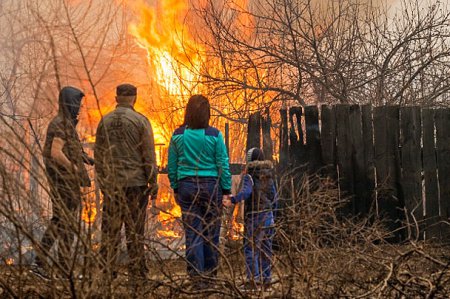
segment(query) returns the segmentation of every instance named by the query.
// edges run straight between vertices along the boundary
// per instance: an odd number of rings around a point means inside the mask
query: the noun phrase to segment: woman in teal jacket
[[[190,98],[186,107],[184,124],[174,131],[169,147],[168,170],[171,187],[174,191],[176,200],[182,211],[182,219],[185,232],[186,248],[187,271],[198,288],[207,287],[209,279],[200,279],[208,276],[213,277],[217,274],[218,260],[218,247],[221,221],[222,197],[227,198],[231,192],[231,175],[229,169],[229,160],[222,134],[218,129],[209,126],[210,112],[210,105],[208,99],[202,95],[195,95]]]

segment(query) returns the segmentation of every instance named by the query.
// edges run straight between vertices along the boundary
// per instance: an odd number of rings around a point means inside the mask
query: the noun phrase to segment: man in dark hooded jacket
[[[50,189],[50,195],[52,202],[52,217],[49,225],[43,235],[39,248],[41,254],[37,255],[35,263],[37,274],[45,275],[43,268],[45,264],[44,259],[48,254],[57,239],[59,246],[57,253],[60,269],[65,270],[68,266],[67,262],[70,257],[70,250],[74,237],[77,215],[81,201],[81,194],[80,187],[90,187],[90,180],[84,163],[92,165],[93,161],[84,151],[75,128],[77,124],[82,99],[85,95],[79,89],[72,87],[63,87],[59,94],[59,111],[56,117],[52,119],[48,127],[43,153],[45,167]]]

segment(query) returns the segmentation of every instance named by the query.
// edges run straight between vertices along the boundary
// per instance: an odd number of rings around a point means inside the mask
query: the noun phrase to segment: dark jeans
[[[197,277],[201,275],[215,276],[218,268],[218,247],[221,221],[222,201],[222,195],[217,178],[188,177],[183,179],[178,182],[178,191],[177,202],[180,206],[182,211],[182,219],[185,232],[187,269],[188,274],[192,277]]]
[[[48,176],[50,188],[50,195],[52,202],[52,217],[49,225],[45,231],[41,240],[40,245],[43,255],[38,254],[36,258],[36,264],[42,267],[46,264],[45,260],[54,244],[57,239],[58,241],[57,259],[62,269],[69,269],[71,257],[71,246],[73,242],[75,232],[78,226],[79,219],[77,216],[81,201],[81,194],[79,185],[76,180],[65,180],[58,176]]]
[[[246,265],[247,279],[256,283],[271,283],[272,244],[274,230],[273,228],[274,220],[272,212],[257,213],[259,214],[246,215],[244,237],[244,250]]]
[[[147,186],[138,186],[136,187],[129,187],[111,192],[104,192],[101,229],[102,235],[101,247],[100,251],[106,263],[105,273],[116,275],[118,268],[118,259],[122,224],[125,224],[125,230],[126,234],[128,255],[130,259],[129,264],[129,270],[131,275],[143,279],[148,271],[146,264],[144,241],[144,234],[146,218],[146,211],[148,203],[148,196],[146,193]]]

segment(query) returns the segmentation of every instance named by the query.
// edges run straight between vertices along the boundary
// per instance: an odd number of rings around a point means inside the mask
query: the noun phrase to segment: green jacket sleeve
[[[174,194],[178,192],[178,180],[177,176],[178,168],[178,154],[175,142],[174,137],[172,136],[169,147],[168,162],[168,176],[170,183],[171,188],[174,190]]]
[[[223,136],[220,131],[218,137],[216,144],[216,164],[219,171],[220,183],[222,190],[223,194],[226,195],[231,194],[231,175],[229,167],[229,160],[227,150],[224,141]]]

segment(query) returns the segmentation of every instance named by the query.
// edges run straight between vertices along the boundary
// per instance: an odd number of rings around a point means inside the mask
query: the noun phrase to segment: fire
[[[84,222],[88,224],[92,224],[95,221],[97,213],[97,209],[95,201],[94,201],[89,198],[88,198],[83,201],[81,216],[81,217]]]
[[[188,10],[188,4],[183,0],[165,0],[158,2],[158,7],[147,6],[144,2],[139,6],[140,16],[140,21],[138,25],[134,24],[130,25],[130,32],[135,37],[138,44],[143,48],[147,50],[149,64],[152,69],[158,84],[164,91],[166,95],[183,97],[197,91],[195,85],[197,77],[196,73],[200,68],[202,60],[199,54],[200,48],[190,35],[189,31],[183,20]]]
[[[174,238],[180,238],[181,236],[181,234],[171,230],[158,230],[157,234],[159,237]]]
[[[143,1],[127,1],[129,8],[134,7],[139,20],[128,28],[130,33],[134,38],[137,44],[146,51],[149,72],[154,83],[150,86],[157,86],[155,105],[158,111],[149,110],[151,104],[139,98],[134,108],[149,118],[152,124],[156,148],[157,161],[159,166],[163,166],[167,161],[167,151],[170,135],[175,127],[181,124],[184,104],[190,95],[204,91],[206,87],[200,84],[200,75],[206,67],[213,71],[220,72],[221,61],[207,56],[205,47],[195,40],[191,24],[187,18],[190,8],[188,0],[160,0],[153,6]],[[157,219],[161,222],[164,229],[159,231],[158,235],[177,238],[181,236],[172,227],[181,216],[181,209],[175,202],[172,195],[164,194],[158,197],[163,208]],[[247,10],[249,5],[248,0],[237,0],[226,3],[229,11],[240,12],[239,16],[233,21],[238,23],[247,37],[251,38],[253,20],[250,14],[241,13]],[[111,102],[109,106],[102,105],[101,112],[95,104],[88,111],[90,124],[95,125],[100,121],[100,117],[113,109],[115,105]],[[94,201],[86,203],[83,207],[82,218],[87,223],[92,223],[95,219],[97,212]],[[238,107],[251,105],[253,109],[258,109],[257,104],[248,103],[243,93],[237,90],[236,94],[229,94],[228,97],[233,99],[233,106]],[[219,98],[214,100],[213,106],[227,114],[231,110],[228,98]],[[236,127],[237,138],[231,137],[232,147],[236,146],[236,153],[241,157],[240,141],[244,140],[241,133],[242,128]],[[233,220],[233,236],[239,239],[239,234],[243,232],[243,225],[235,220],[236,210]],[[259,78],[267,77],[263,70],[261,74],[252,74],[248,70],[242,74],[246,82],[252,81],[252,77]],[[87,142],[95,142],[95,136],[90,136],[85,137]],[[207,1],[198,0],[198,5],[206,7]],[[213,120],[217,126],[223,125],[223,120]]]
[[[201,16],[195,16],[192,12],[197,9],[208,9],[213,6],[224,12],[241,32],[243,37],[250,41],[253,37],[255,23],[251,11],[250,2],[246,0],[237,0],[227,1],[222,4],[201,0],[191,2],[187,0],[155,0],[153,5],[140,0],[137,4],[128,0],[129,7],[133,9],[138,16],[136,22],[130,25],[129,32],[134,37],[137,44],[146,52],[150,77],[154,80],[158,95],[155,105],[157,111],[149,115],[155,130],[160,135],[155,142],[161,144],[161,150],[157,157],[161,163],[167,162],[162,154],[167,150],[169,138],[175,127],[181,124],[184,105],[191,94],[204,93],[208,94],[211,89],[207,80],[203,85],[202,74],[209,74],[220,77],[224,71],[222,57],[214,56],[209,45],[215,38],[202,29],[205,24],[201,23]],[[252,94],[253,99],[248,99],[248,93],[238,88],[234,91],[228,92],[226,96],[218,96],[213,98],[211,105],[225,115],[235,113],[234,109],[241,109],[259,110],[261,104],[272,97],[265,96],[266,92],[258,95],[258,91]],[[230,76],[237,77],[251,85],[259,86],[262,81],[269,80],[273,75],[264,69],[241,71],[239,60],[231,61],[233,65]],[[244,146],[244,139],[241,133],[242,128],[236,124],[232,124],[232,134],[238,138],[231,137],[232,147],[237,149],[230,151],[231,158],[241,160],[241,150]],[[223,127],[226,119],[213,117],[212,122],[216,127]],[[230,98],[233,102],[231,106]]]
[[[6,265],[10,266],[14,264],[14,259],[12,258],[7,258],[5,261]]]
[[[195,42],[185,22],[185,17],[190,7],[186,0],[161,0],[154,7],[140,1],[134,9],[139,15],[138,23],[130,25],[129,32],[134,37],[137,44],[146,51],[149,70],[152,79],[156,84],[151,85],[158,87],[153,92],[158,95],[155,104],[157,111],[146,115],[151,119],[155,135],[155,144],[157,144],[157,158],[160,166],[167,162],[166,154],[170,136],[176,126],[182,123],[184,101],[192,94],[200,92],[198,84],[198,76],[203,60],[201,56],[202,47]],[[137,111],[143,105],[148,105],[148,103],[138,103]]]
[[[95,143],[95,136],[93,135],[86,135],[84,138],[85,142],[88,143],[92,144]]]
[[[157,218],[159,223],[161,224],[162,228],[157,231],[157,235],[160,237],[173,238],[180,238],[181,234],[179,224],[180,224],[178,220],[181,218],[181,209],[175,202],[174,198],[168,194],[161,196],[159,201],[157,204],[161,210]]]
[[[228,232],[230,239],[234,240],[238,240],[242,239],[244,230],[244,225],[238,219],[242,217],[239,214],[240,209],[238,205],[236,205],[234,209],[231,224],[230,231]]]
[[[158,214],[158,219],[160,222],[164,222],[171,221],[177,218],[180,218],[181,216],[181,209],[175,202],[171,202],[169,203],[173,206],[170,210],[166,211],[161,211],[159,215]],[[164,202],[162,199],[161,202]]]

